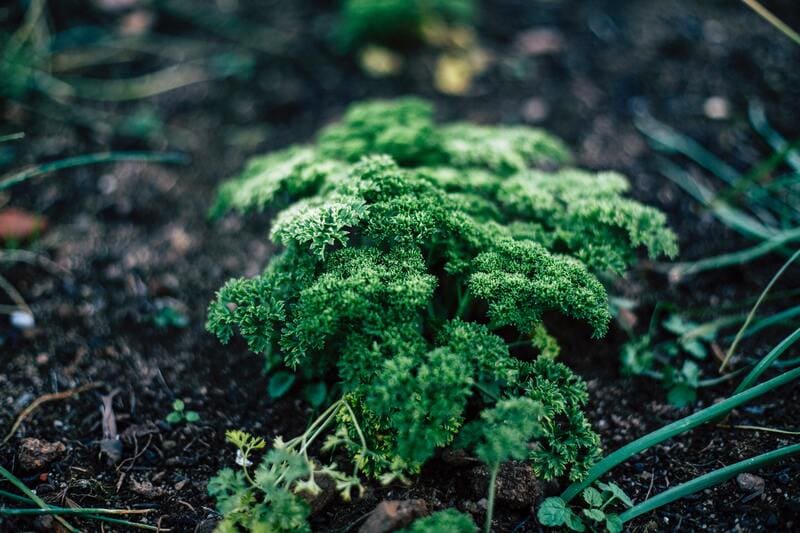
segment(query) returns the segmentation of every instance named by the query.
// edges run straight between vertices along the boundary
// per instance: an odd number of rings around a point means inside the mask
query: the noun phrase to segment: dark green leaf
[[[327,385],[323,382],[317,382],[315,383],[311,383],[306,386],[304,391],[306,399],[312,407],[319,407],[325,401],[327,394]]]
[[[268,394],[273,400],[281,397],[287,393],[294,383],[296,378],[295,374],[285,371],[278,371],[271,376],[268,385]]]
[[[612,482],[606,483],[598,482],[597,484],[604,492],[608,492],[614,497],[618,499],[625,505],[628,507],[633,507],[633,502],[629,496],[625,493],[623,489],[616,484]]]
[[[183,420],[183,416],[181,412],[172,412],[167,415],[166,420],[167,422],[171,424],[175,424],[179,423]]]
[[[619,516],[615,514],[607,514],[605,523],[608,533],[621,533],[623,529],[623,523]]]
[[[685,407],[693,404],[696,400],[697,394],[694,388],[684,385],[676,385],[669,390],[667,397],[669,403],[677,407]]]
[[[697,327],[696,323],[686,320],[679,315],[673,314],[661,323],[665,329],[679,336],[683,335]]]
[[[583,491],[582,495],[587,504],[593,507],[600,507],[604,502],[603,498],[599,491],[593,487],[589,487]]]
[[[571,511],[572,510],[567,509],[567,513],[565,517],[565,524],[572,530],[577,532],[581,532],[585,531],[585,526],[583,522],[578,515]]]
[[[537,518],[542,525],[550,527],[557,527],[565,524],[566,520],[567,514],[571,512],[567,507],[563,499],[556,497],[549,497],[541,505],[537,513]]]
[[[698,340],[694,339],[690,339],[688,340],[682,340],[680,343],[682,348],[688,353],[694,357],[701,360],[706,358],[708,354],[707,350],[704,344]]]
[[[582,511],[585,516],[594,521],[599,522],[603,521],[605,518],[605,514],[602,510],[593,508],[591,509],[585,509]]]

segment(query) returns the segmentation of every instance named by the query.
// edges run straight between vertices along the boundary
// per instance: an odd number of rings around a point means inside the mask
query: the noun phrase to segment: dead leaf
[[[446,52],[439,56],[434,75],[434,84],[440,92],[453,95],[465,95],[471,88],[474,77],[484,71],[489,63],[488,56],[483,50],[476,48],[468,51]]]
[[[398,74],[401,70],[403,66],[403,59],[400,55],[380,46],[371,45],[366,47],[361,51],[360,60],[362,68],[370,75],[374,77],[386,77]]]
[[[6,242],[11,241],[26,241],[38,235],[45,230],[47,226],[47,222],[45,218],[17,208],[8,208],[0,211],[0,241]]]

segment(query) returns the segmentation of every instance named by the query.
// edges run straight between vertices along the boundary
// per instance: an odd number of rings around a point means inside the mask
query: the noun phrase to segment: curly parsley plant
[[[624,196],[629,184],[619,173],[584,171],[567,166],[571,157],[562,142],[543,131],[527,128],[434,123],[431,105],[415,98],[357,104],[350,108],[342,121],[325,128],[314,145],[294,147],[251,159],[240,176],[222,185],[212,215],[266,211],[274,214],[269,238],[281,248],[259,277],[229,280],[209,308],[207,328],[226,343],[238,332],[251,349],[312,379],[337,380],[343,397],[325,422],[360,471],[376,477],[413,473],[440,448],[451,444],[467,423],[472,421],[462,441],[493,468],[505,459],[527,459],[539,477],[580,479],[598,456],[599,443],[582,410],[587,400],[586,385],[565,366],[554,360],[559,347],[545,325],[554,320],[582,321],[596,338],[606,333],[610,317],[606,291],[596,275],[603,272],[623,273],[644,250],[650,257],[676,255],[676,240],[661,213]],[[504,417],[515,417],[518,428],[496,431]]]

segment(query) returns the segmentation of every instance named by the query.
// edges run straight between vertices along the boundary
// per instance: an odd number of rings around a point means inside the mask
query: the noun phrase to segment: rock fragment
[[[66,448],[64,444],[60,442],[49,442],[34,438],[26,438],[21,441],[17,454],[17,457],[20,465],[24,470],[31,471],[37,471],[43,469],[53,462],[61,458],[66,453]]]
[[[379,503],[359,530],[359,533],[387,533],[407,526],[417,518],[428,515],[429,511],[428,507],[425,501],[420,499],[402,500],[383,501]]]

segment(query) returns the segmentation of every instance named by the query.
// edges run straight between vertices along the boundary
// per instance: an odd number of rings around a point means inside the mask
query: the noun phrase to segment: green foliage
[[[415,520],[410,527],[399,530],[398,533],[477,533],[478,530],[473,521],[468,515],[459,512],[454,509],[448,509],[431,514],[430,516]]]
[[[571,530],[580,532],[585,531],[587,522],[591,530],[603,529],[611,533],[621,533],[623,522],[619,515],[608,511],[607,507],[616,502],[620,503],[627,508],[632,507],[634,503],[621,488],[613,483],[606,483],[598,482],[593,486],[586,488],[582,493],[585,506],[579,513],[574,510],[560,497],[549,497],[541,505],[537,514],[540,524],[547,527],[560,528],[566,527]]]
[[[179,424],[184,422],[189,423],[194,423],[200,421],[200,415],[196,411],[190,410],[186,410],[184,401],[180,399],[175,399],[172,405],[172,411],[166,416],[165,420],[171,424]]]
[[[317,144],[320,155],[331,159],[347,161],[353,163],[368,155],[383,154],[391,156],[398,164],[407,165],[433,164],[438,162],[443,158],[442,147],[443,138],[434,125],[432,105],[417,99],[409,98],[398,101],[375,101],[353,106],[346,112],[341,122],[330,126],[321,132]]]
[[[544,132],[530,129],[435,124],[429,104],[412,98],[391,102],[374,102],[353,106],[342,121],[323,131],[315,147],[292,148],[254,159],[240,176],[223,185],[213,213],[277,210],[270,237],[282,247],[260,277],[228,281],[209,308],[208,329],[227,343],[237,330],[252,350],[319,379],[337,373],[346,407],[335,412],[336,437],[361,472],[378,477],[416,471],[429,457],[464,433],[463,442],[485,460],[528,459],[541,477],[579,479],[598,455],[599,443],[582,410],[587,398],[585,385],[567,367],[553,360],[559,347],[544,325],[545,317],[584,321],[596,337],[605,334],[610,317],[606,291],[594,273],[629,267],[642,247],[652,256],[675,253],[675,240],[659,213],[620,196],[628,187],[621,176],[566,170],[548,173],[534,170],[531,165],[555,166],[570,159],[562,143]],[[557,184],[570,179],[583,190],[575,194]],[[542,182],[540,201],[525,183]],[[593,245],[580,248],[580,238]]]
[[[268,384],[267,391],[269,396],[274,399],[280,398],[287,393],[294,383],[296,378],[295,374],[284,371],[278,371],[271,375]]]
[[[529,453],[528,444],[544,433],[538,420],[545,415],[542,405],[526,397],[500,400],[493,408],[482,410],[479,419],[466,426],[460,435],[461,444],[473,447],[478,458],[492,468],[511,460],[525,460]]]
[[[160,308],[155,312],[152,318],[154,324],[160,329],[165,329],[172,328],[181,329],[186,328],[189,324],[189,318],[177,308],[168,305]]]
[[[336,38],[340,46],[345,49],[369,42],[376,42],[384,44],[407,44],[419,40],[424,25],[436,22],[461,23],[470,23],[474,15],[473,0],[343,0],[340,15]]]
[[[728,317],[703,324],[692,321],[677,313],[672,313],[659,324],[660,308],[656,308],[648,333],[638,337],[631,334],[631,339],[623,346],[620,354],[622,370],[625,374],[650,377],[660,381],[666,392],[669,403],[678,407],[685,407],[695,403],[697,396],[697,389],[701,387],[716,384],[719,380],[712,379],[704,381],[700,379],[701,373],[699,363],[707,359],[722,328],[737,321],[737,317]],[[657,343],[653,339],[657,337],[667,337]]]
[[[315,498],[322,490],[317,481],[321,476],[333,482],[341,497],[348,502],[355,490],[360,496],[364,490],[359,475],[363,461],[357,458],[372,457],[376,470],[380,468],[387,483],[395,479],[405,481],[402,473],[377,458],[378,454],[367,448],[360,426],[348,401],[343,398],[330,406],[312,423],[304,433],[288,441],[278,436],[269,447],[264,439],[239,430],[231,430],[226,433],[226,439],[237,448],[237,462],[241,468],[238,472],[226,467],[208,482],[208,492],[216,501],[217,510],[225,517],[216,530],[222,532],[254,531],[273,532],[310,532],[308,500]],[[322,464],[309,456],[309,447],[327,431],[328,435],[322,449],[328,451],[341,447],[358,450],[353,471],[349,474],[339,469],[335,463]],[[340,427],[332,435],[328,428],[342,417],[345,412],[359,436],[357,442],[351,439],[344,427]],[[251,474],[252,454],[267,450]]]
[[[564,364],[541,357],[533,363],[523,365],[516,392],[539,403],[543,409],[537,419],[542,429],[541,435],[534,449],[530,450],[528,458],[538,476],[544,479],[554,479],[567,475],[572,481],[582,479],[588,470],[599,457],[600,447],[599,437],[594,432],[583,411],[583,407],[589,399],[586,384]]]

